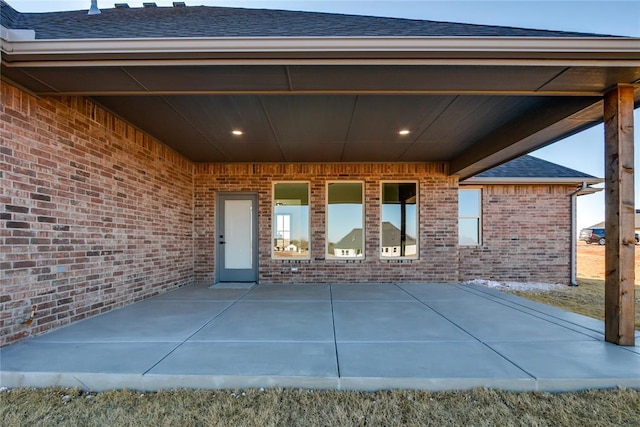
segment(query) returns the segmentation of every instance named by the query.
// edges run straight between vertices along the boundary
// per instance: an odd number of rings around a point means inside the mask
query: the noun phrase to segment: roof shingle
[[[478,178],[574,178],[597,179],[597,177],[531,156],[526,155],[493,168],[474,176]]]
[[[0,0],[1,24],[6,28],[35,30],[37,39],[149,38],[214,37],[591,37],[595,34],[454,23],[434,21],[311,12],[198,6],[174,7],[124,8],[102,9],[102,14],[88,15],[87,10],[39,13],[20,13],[11,8],[4,0]]]

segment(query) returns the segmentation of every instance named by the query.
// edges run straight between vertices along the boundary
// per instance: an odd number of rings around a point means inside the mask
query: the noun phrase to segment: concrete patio
[[[286,387],[362,390],[401,388],[439,390],[485,387],[529,391],[561,391],[620,386],[640,388],[640,346],[621,347],[603,342],[603,322],[478,286],[437,284],[407,285],[335,285],[262,285],[251,288],[190,286],[0,349],[1,386],[12,387],[70,386],[86,389],[132,388],[136,389]]]

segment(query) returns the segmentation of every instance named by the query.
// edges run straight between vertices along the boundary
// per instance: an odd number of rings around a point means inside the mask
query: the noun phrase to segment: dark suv
[[[580,239],[584,241],[589,244],[594,243],[598,243],[600,246],[605,244],[605,228],[593,228],[591,229],[586,229],[581,231]]]
[[[600,245],[605,245],[605,228],[593,228],[591,229],[585,229],[581,230],[579,240],[584,240],[587,244],[596,243]],[[640,241],[640,234],[635,232],[635,244],[638,245]]]

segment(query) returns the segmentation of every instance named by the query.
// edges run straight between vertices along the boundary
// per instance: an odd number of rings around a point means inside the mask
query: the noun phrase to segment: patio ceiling
[[[65,44],[59,41],[3,42],[2,77],[41,96],[86,95],[195,162],[408,162],[447,161],[451,172],[465,178],[598,123],[603,119],[602,95],[617,84],[635,84],[635,103],[640,104],[640,53],[636,39],[611,39],[584,41],[593,48],[573,47],[571,40],[544,40],[544,46],[523,51],[522,44],[483,39],[484,48],[470,46],[470,41],[458,40],[459,48],[449,45],[436,50],[428,39],[422,40],[422,50],[385,46],[384,40],[369,41],[375,52],[348,39],[349,49],[327,48],[322,51],[297,46],[279,45],[270,49],[254,47],[265,41],[257,40],[252,51],[224,40],[206,49],[171,49],[171,40],[164,41],[165,52],[139,41],[117,42],[106,46]],[[397,134],[402,128],[411,131],[407,136]],[[241,130],[244,135],[234,136],[231,130]],[[421,41],[404,40],[405,46]]]

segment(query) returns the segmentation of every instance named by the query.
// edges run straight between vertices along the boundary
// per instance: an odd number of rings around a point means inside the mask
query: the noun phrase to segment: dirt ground
[[[578,243],[577,249],[577,278],[605,280],[605,274],[604,259],[605,255],[605,246],[601,246],[596,244],[587,244],[582,241]],[[640,246],[636,246],[635,261],[635,268],[636,274],[635,285],[640,286]]]

